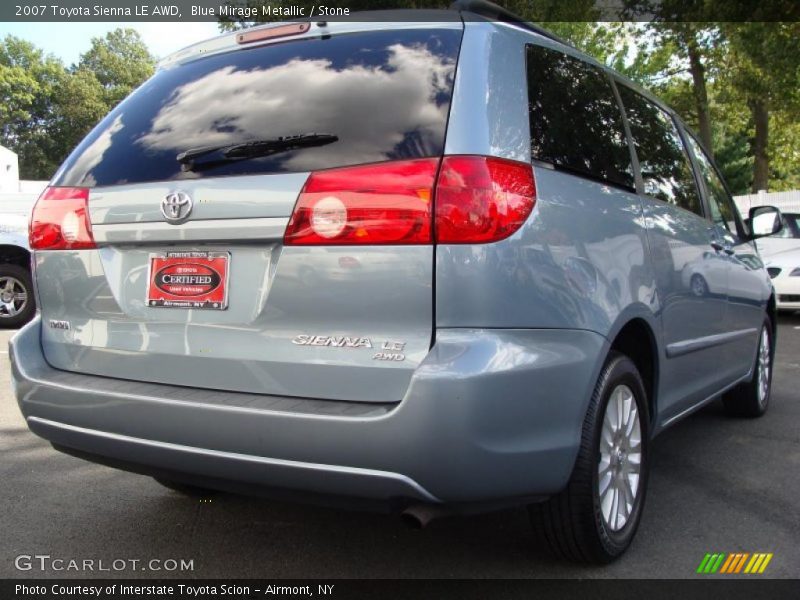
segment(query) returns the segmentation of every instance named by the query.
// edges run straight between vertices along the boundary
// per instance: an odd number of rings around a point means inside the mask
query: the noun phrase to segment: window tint
[[[667,113],[641,95],[621,84],[618,88],[629,124],[643,179],[645,193],[666,202],[700,215],[702,211],[700,199],[688,156],[673,120]]]
[[[632,188],[634,183],[630,152],[626,138],[620,110],[608,77],[600,69],[558,51],[532,45],[528,47],[527,62],[530,124],[532,157],[569,170]]]
[[[737,234],[737,214],[735,206],[723,183],[721,178],[701,147],[691,134],[688,138],[690,146],[699,166],[701,176],[705,182],[708,193],[712,220],[719,226],[724,228],[733,234]]]
[[[56,185],[96,186],[229,175],[299,172],[363,163],[441,155],[461,33],[461,29],[433,28],[364,32],[288,41],[214,55],[158,71],[154,76],[109,114],[74,151],[56,176]],[[294,148],[264,157],[222,162],[201,170],[183,172],[175,156],[185,150],[314,133],[338,136],[332,144]]]

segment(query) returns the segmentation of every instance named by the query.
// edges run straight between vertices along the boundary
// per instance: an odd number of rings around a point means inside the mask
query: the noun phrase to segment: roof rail
[[[566,41],[548,30],[530,22],[526,21],[520,16],[494,3],[487,0],[455,0],[450,6],[450,10],[455,10],[469,12],[502,22],[513,23],[547,38],[577,50],[574,45]]]

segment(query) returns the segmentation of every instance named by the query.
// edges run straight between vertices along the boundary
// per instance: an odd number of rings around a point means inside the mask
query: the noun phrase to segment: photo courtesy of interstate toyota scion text
[[[784,220],[774,207],[757,207],[743,220],[709,154],[670,108],[626,79],[541,30],[486,2],[468,0],[448,10],[380,13],[349,21],[277,23],[231,32],[164,58],[155,74],[107,116],[67,158],[33,208],[29,229],[37,316],[9,343],[15,393],[29,428],[64,453],[155,478],[166,487],[190,494],[212,489],[393,512],[417,527],[436,517],[525,505],[541,542],[566,559],[606,564],[630,546],[645,508],[652,438],[669,426],[718,397],[735,417],[760,417],[769,405],[776,332],[776,299],[749,225],[755,217],[775,224],[759,235],[778,233]]]

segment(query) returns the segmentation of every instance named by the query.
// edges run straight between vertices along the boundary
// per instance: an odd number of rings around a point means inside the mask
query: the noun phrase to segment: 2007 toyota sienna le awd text
[[[723,393],[726,408],[739,416],[760,416],[768,406],[775,333],[774,292],[747,229],[708,154],[670,109],[636,86],[534,26],[458,11],[438,11],[410,21],[275,24],[224,35],[166,58],[155,75],[110,113],[69,156],[33,209],[30,234],[40,315],[13,338],[10,349],[16,395],[30,429],[64,452],[154,477],[169,487],[285,494],[367,508],[387,508],[421,520],[433,512],[471,512],[527,503],[535,527],[557,552],[574,559],[607,562],[626,550],[640,521],[647,487],[649,441],[667,426]]]

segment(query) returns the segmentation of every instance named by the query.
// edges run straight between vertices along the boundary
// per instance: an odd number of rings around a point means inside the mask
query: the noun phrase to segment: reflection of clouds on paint
[[[328,148],[316,148],[297,153],[284,165],[291,170],[306,170],[319,163],[320,156],[336,151],[340,165],[385,160],[399,143],[403,143],[406,132],[413,131],[423,148],[439,141],[448,105],[436,101],[439,94],[449,94],[453,60],[435,55],[425,47],[394,44],[388,48],[390,55],[385,68],[350,65],[337,70],[327,59],[305,60],[295,59],[281,65],[266,69],[237,70],[229,65],[178,88],[154,118],[151,131],[136,141],[149,150],[175,150],[232,143],[253,139],[268,139],[285,135],[316,132],[340,135],[340,142]],[[237,110],[237,106],[247,106],[247,110]]]
[[[114,134],[123,129],[122,116],[118,115],[106,129],[84,150],[80,153],[80,157],[70,167],[63,175],[67,179],[71,178],[73,174],[87,174],[81,181],[82,185],[90,187],[94,186],[96,182],[91,172],[101,161],[105,152],[111,147],[112,138]],[[60,178],[63,174],[58,173],[55,178]]]

